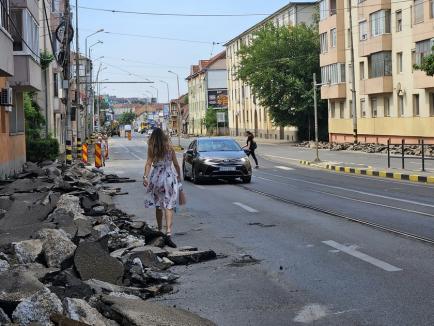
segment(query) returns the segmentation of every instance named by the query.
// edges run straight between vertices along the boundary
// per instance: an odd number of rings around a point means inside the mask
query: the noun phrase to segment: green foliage
[[[43,51],[45,52],[41,52],[40,55],[40,63],[42,70],[46,70],[50,64],[55,58],[54,55],[45,50]]]
[[[37,139],[41,138],[40,133],[42,129],[45,124],[45,119],[41,113],[38,105],[33,99],[33,93],[24,93],[24,104],[25,122],[26,138],[33,139]]]
[[[48,135],[45,139],[41,139],[41,131],[45,124],[45,120],[40,111],[40,107],[38,105],[33,99],[34,93],[24,93],[24,106],[26,133],[26,155],[28,161],[37,162],[47,160],[55,160],[59,154],[59,145],[57,140]]]
[[[414,67],[414,69],[423,71],[429,76],[434,76],[434,45],[432,48],[432,53],[429,55],[424,57],[421,64],[419,65],[415,64]]]
[[[225,112],[226,114],[226,122],[228,119],[227,114],[227,110],[221,110],[210,108],[208,108],[206,112],[204,123],[206,127],[208,132],[211,133],[218,127],[217,118],[217,112]]]
[[[58,157],[59,153],[59,144],[56,138],[48,138],[46,139],[26,139],[26,153],[28,161],[36,162],[40,162],[46,160],[54,160]]]
[[[236,77],[250,85],[260,104],[268,109],[274,125],[282,127],[290,125],[298,127],[299,140],[308,139],[309,126],[313,127],[313,109],[314,105],[312,76],[314,72],[320,77],[319,56],[320,52],[319,37],[315,26],[297,25],[293,27],[279,27],[269,24],[256,32],[250,46],[242,46],[239,52],[241,60],[239,69],[236,73]],[[327,112],[326,103],[322,102],[318,92],[317,97],[319,109],[319,116],[320,130],[327,135]]]
[[[120,116],[119,120],[119,124],[124,125],[131,125],[135,119],[136,117],[135,113],[133,112],[125,112]]]

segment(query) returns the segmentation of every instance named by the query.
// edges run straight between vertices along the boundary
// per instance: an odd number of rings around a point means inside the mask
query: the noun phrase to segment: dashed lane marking
[[[238,202],[234,202],[233,204],[240,207],[245,210],[251,213],[256,213],[259,211],[253,208]]]
[[[195,185],[196,188],[203,190],[207,190],[207,188],[203,186],[199,185]]]
[[[294,170],[294,169],[289,167],[283,166],[275,166],[275,168],[288,171]]]
[[[353,246],[347,246],[343,245],[331,240],[323,241],[323,243],[329,246],[347,254],[366,262],[388,272],[393,272],[402,271],[402,269],[380,260],[368,255],[356,250]]]

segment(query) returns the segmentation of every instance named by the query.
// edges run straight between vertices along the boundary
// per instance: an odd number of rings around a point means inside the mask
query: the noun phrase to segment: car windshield
[[[198,151],[201,152],[227,151],[238,151],[242,150],[238,143],[231,139],[208,139],[206,140],[200,140],[198,143]]]

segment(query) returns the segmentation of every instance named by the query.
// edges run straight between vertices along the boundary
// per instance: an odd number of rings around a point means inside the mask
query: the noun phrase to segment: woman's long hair
[[[156,128],[152,133],[148,141],[148,157],[152,158],[154,162],[155,161],[158,161],[163,160],[165,156],[170,149],[170,144],[169,139],[165,133],[160,128]]]

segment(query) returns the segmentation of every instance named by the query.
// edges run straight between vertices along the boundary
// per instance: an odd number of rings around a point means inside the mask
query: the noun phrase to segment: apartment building
[[[238,54],[242,44],[247,45],[251,42],[254,32],[266,24],[272,23],[278,26],[293,26],[297,24],[304,23],[310,26],[314,21],[314,15],[316,11],[316,2],[291,2],[265,19],[234,38],[225,44],[227,56],[228,85],[229,107],[229,122],[230,134],[234,136],[239,136],[248,130],[254,133],[256,137],[268,139],[275,139],[292,141],[296,141],[297,137],[297,128],[289,126],[281,128],[274,126],[268,112],[267,108],[261,107],[257,102],[255,95],[247,84],[235,78],[235,73],[240,62],[240,58]]]
[[[208,60],[200,60],[198,65],[192,65],[190,74],[186,79],[188,82],[188,100],[189,98],[188,133],[196,135],[207,135],[207,130],[205,124],[205,117],[207,109],[227,109],[227,99],[228,93],[227,88],[226,51],[224,51]]]
[[[419,64],[425,56],[431,53],[434,42],[434,5],[432,0],[393,1],[389,0],[364,0],[352,1],[352,21],[350,22],[348,2],[341,0],[321,0],[320,5],[320,22],[319,26],[321,45],[320,59],[322,80],[321,97],[328,101],[329,115],[329,128],[330,140],[336,142],[350,142],[354,140],[353,129],[352,89],[355,94],[355,107],[358,141],[370,143],[385,143],[389,138],[393,142],[399,142],[403,139],[408,143],[416,143],[421,139],[434,144],[434,78],[426,76],[424,72],[413,69],[414,64]],[[351,64],[351,43],[354,50],[354,68]],[[352,68],[355,76],[353,81]]]
[[[19,172],[26,160],[24,102],[24,92],[41,91],[41,71],[39,63],[39,13],[38,2],[17,0],[0,0],[0,86],[2,90],[0,109],[0,178]]]
[[[169,122],[168,126],[171,131],[177,132],[180,128],[180,122],[181,124],[181,133],[188,133],[189,108],[188,99],[188,95],[184,93],[180,98],[176,99],[172,99],[170,102],[170,113]],[[178,102],[181,109],[181,116],[179,116]]]

